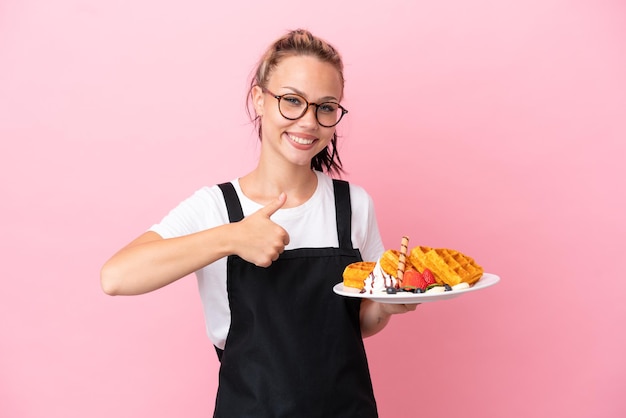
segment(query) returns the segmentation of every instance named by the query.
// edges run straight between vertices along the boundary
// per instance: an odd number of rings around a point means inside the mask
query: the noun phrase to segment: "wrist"
[[[241,228],[239,227],[239,223],[231,223],[223,225],[223,229],[220,233],[222,240],[222,246],[223,256],[238,255],[243,245],[241,241],[239,240],[240,236],[239,232]]]

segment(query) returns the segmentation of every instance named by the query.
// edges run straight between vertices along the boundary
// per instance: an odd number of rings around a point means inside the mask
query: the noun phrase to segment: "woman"
[[[167,215],[163,220],[119,251],[102,267],[101,280],[106,294],[138,294],[155,290],[196,271],[209,337],[215,346],[221,362],[215,417],[318,417],[377,417],[377,413],[362,338],[383,330],[392,314],[415,310],[415,305],[387,305],[365,300],[339,297],[332,292],[332,286],[340,281],[345,265],[356,261],[378,259],[384,250],[375,218],[372,200],[362,188],[331,178],[328,173],[341,173],[341,165],[336,146],[336,126],[347,112],[340,104],[344,87],[342,58],[332,46],[304,30],[295,30],[274,42],[261,59],[249,90],[249,103],[260,132],[261,150],[258,165],[253,171],[231,182],[200,189]]]

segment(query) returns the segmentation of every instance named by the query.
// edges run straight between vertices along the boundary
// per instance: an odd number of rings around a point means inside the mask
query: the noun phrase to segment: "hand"
[[[406,313],[408,312],[415,311],[419,304],[389,304],[381,303],[381,311],[389,315]]]
[[[269,267],[273,261],[277,260],[279,256],[284,250],[285,246],[289,243],[289,235],[282,227],[272,221],[270,217],[286,203],[286,193],[281,193],[279,197],[274,201],[245,218],[238,223],[241,233],[238,246],[235,253],[245,260],[254,264],[260,267]]]

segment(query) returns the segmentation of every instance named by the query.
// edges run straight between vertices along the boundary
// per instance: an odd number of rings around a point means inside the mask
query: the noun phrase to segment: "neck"
[[[307,201],[313,194],[317,187],[317,177],[313,170],[307,167],[300,167],[291,165],[282,169],[276,169],[278,167],[259,164],[253,171],[242,177],[239,180],[243,193],[252,200],[260,204],[264,205],[269,203],[275,199],[283,192],[287,194],[287,201],[283,207],[286,208],[298,206]]]

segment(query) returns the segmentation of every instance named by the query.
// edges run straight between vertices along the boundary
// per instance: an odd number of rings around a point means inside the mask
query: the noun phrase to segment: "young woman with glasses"
[[[272,44],[260,60],[249,90],[249,111],[260,132],[261,150],[258,165],[253,171],[232,181],[198,190],[155,225],[114,255],[102,268],[101,281],[106,294],[139,294],[158,289],[195,271],[204,308],[207,331],[221,361],[215,417],[377,417],[377,412],[362,338],[378,333],[387,323],[391,315],[416,309],[414,305],[388,305],[355,298],[344,298],[333,293],[332,287],[341,280],[344,268],[351,262],[378,259],[384,251],[371,198],[363,188],[330,177],[343,171],[338,153],[336,127],[348,112],[341,104],[344,86],[342,58],[330,44],[304,30],[293,30]]]

